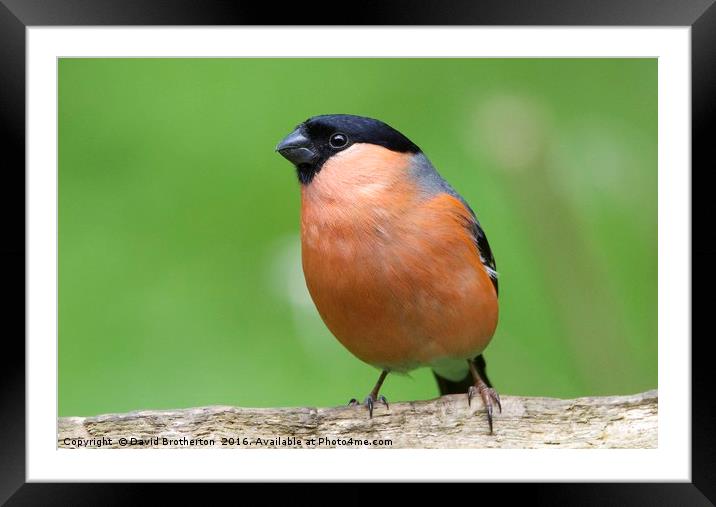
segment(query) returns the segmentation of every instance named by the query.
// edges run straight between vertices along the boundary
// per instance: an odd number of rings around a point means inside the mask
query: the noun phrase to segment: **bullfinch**
[[[422,366],[433,369],[441,394],[467,393],[468,404],[477,393],[485,404],[490,433],[493,427],[493,405],[501,410],[500,399],[486,375],[483,353],[495,331],[498,319],[498,283],[495,261],[483,229],[467,202],[443,179],[420,148],[391,126],[372,118],[343,114],[314,116],[299,125],[278,144],[276,150],[296,167],[301,193],[301,241],[302,265],[307,288],[324,323],[346,349],[358,358],[382,371],[376,384],[363,403],[372,418],[375,403],[389,404],[379,392],[388,372],[405,373]],[[349,404],[359,404],[354,398]]]

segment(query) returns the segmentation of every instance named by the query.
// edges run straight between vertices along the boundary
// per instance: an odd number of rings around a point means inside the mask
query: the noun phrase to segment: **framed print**
[[[708,505],[713,498],[713,442],[704,339],[691,333],[693,257],[711,259],[711,249],[692,247],[692,219],[710,215],[691,206],[693,166],[702,165],[713,109],[716,8],[709,1],[669,2],[656,6],[555,2],[529,7],[494,2],[451,10],[432,1],[406,9],[396,1],[350,23],[317,5],[315,17],[249,4],[61,1],[51,4],[2,0],[2,117],[8,156],[7,188],[25,189],[8,207],[10,239],[3,253],[10,280],[24,288],[7,306],[10,316],[23,317],[24,338],[9,337],[3,386],[3,500],[20,505],[62,498],[69,504],[94,503],[130,486],[101,489],[77,482],[421,481],[566,483],[525,486],[572,504],[600,498],[626,504],[665,502]]]

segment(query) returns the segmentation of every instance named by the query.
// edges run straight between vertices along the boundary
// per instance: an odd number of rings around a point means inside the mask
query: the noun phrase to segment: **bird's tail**
[[[475,383],[469,370],[464,378],[458,381],[452,381],[444,378],[433,372],[437,382],[439,389],[441,395],[452,394],[466,394],[469,388],[475,384]],[[486,363],[482,353],[473,360],[477,370],[481,377],[489,387],[493,387],[486,373]]]

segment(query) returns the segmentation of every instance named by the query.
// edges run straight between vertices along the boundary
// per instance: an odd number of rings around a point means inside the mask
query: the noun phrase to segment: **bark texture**
[[[493,435],[489,434],[486,413],[479,397],[468,407],[466,396],[450,395],[431,400],[390,404],[390,409],[378,403],[370,420],[365,407],[309,408],[245,408],[229,406],[213,406],[174,410],[147,410],[90,417],[65,417],[58,420],[58,447],[155,448],[354,448],[359,447],[384,448],[657,448],[657,423],[658,401],[657,390],[633,395],[579,398],[567,400],[550,398],[506,396],[502,398],[502,413],[495,413]]]

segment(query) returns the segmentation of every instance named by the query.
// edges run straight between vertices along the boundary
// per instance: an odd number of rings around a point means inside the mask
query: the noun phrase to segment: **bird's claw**
[[[477,394],[479,394],[486,408],[490,433],[493,434],[493,405],[496,404],[500,413],[502,412],[501,403],[499,395],[494,388],[489,387],[483,382],[478,382],[476,385],[472,386],[468,389],[468,404],[471,405],[472,398]]]
[[[377,400],[378,401],[382,402],[385,405],[386,409],[389,409],[389,404],[385,396],[381,395],[380,395]]]
[[[376,398],[374,395],[370,394],[364,400],[362,404],[368,409],[369,414],[369,418],[372,418],[374,406],[376,402],[380,402],[384,404],[387,410],[389,408],[389,404],[385,396],[381,395]],[[356,406],[360,404],[354,397],[348,402],[348,406]]]

